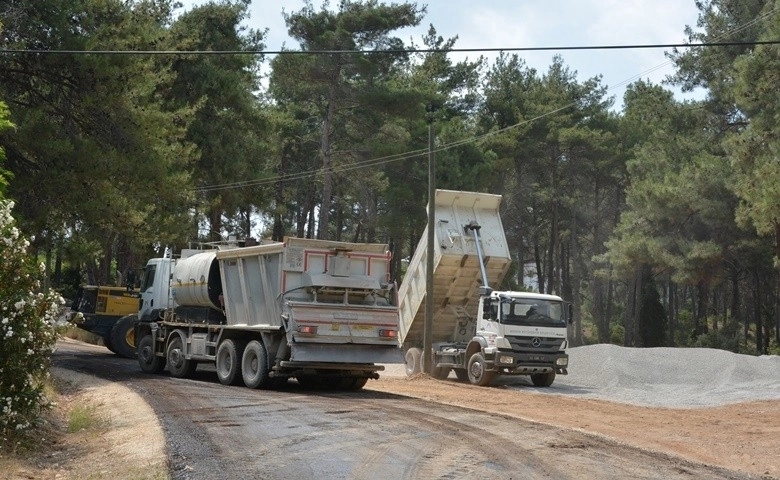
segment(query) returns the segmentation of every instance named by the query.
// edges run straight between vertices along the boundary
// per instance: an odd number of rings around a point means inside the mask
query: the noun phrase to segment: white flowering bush
[[[29,242],[20,233],[11,214],[13,202],[0,200],[0,444],[5,443],[13,433],[23,431],[32,426],[49,403],[44,394],[44,380],[48,375],[50,356],[54,348],[57,337],[55,326],[57,316],[64,301],[59,295],[41,293],[41,279],[45,273],[45,267],[27,253]]]

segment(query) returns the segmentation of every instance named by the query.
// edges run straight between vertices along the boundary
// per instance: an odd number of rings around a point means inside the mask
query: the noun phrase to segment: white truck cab
[[[475,340],[480,342],[487,367],[491,358],[495,373],[506,374],[530,374],[534,384],[538,386],[550,386],[557,374],[567,374],[568,356],[565,351],[568,346],[567,335],[567,327],[571,317],[570,304],[566,303],[558,296],[523,292],[492,291],[489,296],[483,297],[478,310]],[[478,375],[473,369],[479,370],[480,366],[470,365],[469,372]]]

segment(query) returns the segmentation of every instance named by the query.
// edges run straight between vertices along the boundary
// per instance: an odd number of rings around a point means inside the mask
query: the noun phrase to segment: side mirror
[[[567,310],[568,324],[573,324],[573,305],[572,303],[568,303],[566,304]]]

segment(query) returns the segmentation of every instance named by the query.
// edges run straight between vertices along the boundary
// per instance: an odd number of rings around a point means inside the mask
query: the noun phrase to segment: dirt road
[[[2,479],[117,479],[160,478],[158,474],[142,477],[138,472],[164,461],[173,479],[297,478],[406,479],[532,478],[761,479],[780,478],[780,401],[765,401],[702,409],[648,408],[534,392],[508,386],[480,388],[450,380],[440,381],[421,375],[411,378],[387,375],[356,393],[307,391],[292,381],[280,391],[265,391],[219,385],[212,370],[199,370],[193,380],[140,374],[134,361],[119,358],[98,347],[71,342],[62,346],[54,358],[61,372],[73,372],[73,401],[88,403],[108,412],[112,427],[98,435],[60,438],[21,472],[0,473]]]

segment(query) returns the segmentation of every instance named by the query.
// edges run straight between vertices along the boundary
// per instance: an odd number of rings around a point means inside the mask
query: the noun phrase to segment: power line
[[[325,55],[348,54],[388,54],[433,53],[520,52],[539,51],[611,50],[708,47],[775,45],[780,44],[779,40],[685,43],[641,44],[566,46],[512,47],[489,47],[438,49],[421,49],[417,48],[380,50],[158,50],[69,50],[47,49],[0,49],[0,54],[78,55]]]

